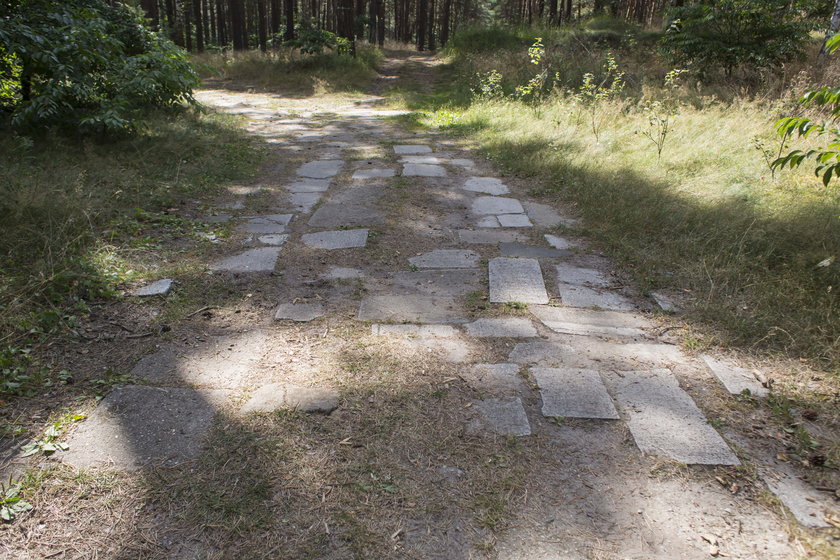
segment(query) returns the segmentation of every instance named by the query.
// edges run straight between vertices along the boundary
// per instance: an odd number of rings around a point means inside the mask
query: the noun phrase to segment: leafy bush
[[[307,18],[301,21],[297,28],[296,38],[285,43],[285,45],[299,49],[302,54],[322,54],[325,48],[340,54],[347,54],[350,50],[350,42],[346,39],[339,36],[331,32],[318,28],[312,20]]]
[[[169,108],[193,101],[191,91],[199,82],[186,54],[167,40],[145,28],[139,13],[122,4],[110,5],[102,0],[29,0],[9,3],[0,15],[4,21],[0,31],[0,103],[11,112],[11,123],[18,128],[41,128],[54,125],[81,132],[125,132],[136,128],[145,109],[153,107]]]

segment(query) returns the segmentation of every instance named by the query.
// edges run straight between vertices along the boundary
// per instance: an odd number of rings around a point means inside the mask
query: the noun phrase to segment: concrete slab
[[[534,223],[542,227],[554,227],[558,225],[569,225],[572,221],[560,216],[555,209],[548,205],[527,201],[523,203],[525,211]]]
[[[350,230],[326,231],[315,233],[305,234],[301,237],[301,241],[308,246],[312,248],[319,249],[333,250],[351,248],[365,247],[367,241],[368,233],[368,229],[354,229]]]
[[[429,146],[425,145],[395,145],[393,147],[395,154],[402,155],[424,154],[433,152]]]
[[[572,255],[567,251],[559,250],[550,248],[540,247],[511,242],[503,242],[499,244],[501,256],[506,257],[546,258],[562,258]]]
[[[558,292],[563,304],[570,307],[583,308],[598,308],[617,311],[631,311],[637,308],[632,301],[620,294],[611,291],[595,289],[585,286],[567,284],[562,282],[558,284]]]
[[[299,176],[317,179],[324,179],[333,177],[339,173],[344,163],[342,160],[316,160],[305,164],[300,167],[297,172]]]
[[[498,397],[503,396],[511,397],[524,394],[529,390],[520,373],[520,366],[516,364],[503,363],[501,364],[478,364],[464,371],[461,376],[472,388],[481,393]]]
[[[329,413],[339,406],[339,393],[333,389],[298,387],[279,383],[264,386],[255,391],[250,400],[245,403],[241,410],[242,415],[257,412],[273,412],[279,410],[297,410],[310,413]]]
[[[451,338],[457,336],[458,332],[455,328],[449,325],[425,325],[403,324],[394,325],[386,324],[375,324],[371,326],[371,334],[375,336],[405,336],[419,338]]]
[[[598,269],[580,267],[567,263],[562,263],[555,266],[558,282],[573,285],[600,287],[608,287],[610,282],[606,274]]]
[[[494,337],[527,338],[536,337],[538,333],[529,319],[510,317],[503,318],[484,318],[465,325],[466,331],[469,336],[482,338],[487,337]]]
[[[316,179],[304,178],[286,186],[286,189],[293,193],[320,193],[325,192],[329,189],[331,181],[328,179]]]
[[[262,247],[248,250],[242,253],[221,260],[214,263],[209,266],[210,269],[216,271],[224,271],[238,273],[272,272],[275,268],[276,262],[279,256],[281,249],[280,247]]]
[[[499,179],[492,177],[470,177],[465,183],[462,188],[467,191],[496,195],[508,194],[510,191],[508,187]]]
[[[618,414],[598,372],[593,369],[553,368],[532,368],[530,371],[539,386],[543,404],[542,409],[543,416],[600,419],[619,419]]]
[[[438,249],[425,254],[413,257],[408,259],[411,265],[420,268],[440,268],[444,269],[465,268],[473,268],[477,266],[480,258],[478,254],[470,250],[454,249]]]
[[[525,241],[529,238],[526,234],[516,231],[494,230],[458,230],[458,236],[461,243],[472,244],[489,244],[510,243],[520,241]]]
[[[288,240],[289,236],[288,234],[268,234],[257,237],[258,241],[263,244],[273,246],[281,246]]]
[[[173,466],[196,457],[201,453],[205,438],[211,427],[215,413],[214,403],[227,397],[226,391],[210,391],[202,392],[185,388],[163,388],[139,386],[126,386],[112,389],[98,405],[91,415],[72,432],[67,440],[68,450],[60,455],[61,461],[78,469],[98,467],[111,467],[121,470],[136,470],[153,463]]]
[[[475,167],[475,163],[472,159],[459,158],[451,159],[449,163],[453,165],[466,168],[470,168]]]
[[[320,201],[322,196],[321,193],[292,193],[289,198],[289,201],[294,209],[299,212],[304,214],[309,213],[316,204]]]
[[[418,164],[408,163],[403,165],[402,176],[435,177],[443,177],[447,175],[445,168],[441,166],[425,164]]]
[[[489,268],[490,301],[495,303],[514,302],[543,304],[548,303],[548,297],[538,261],[531,259],[517,259],[500,257],[490,260]]]
[[[244,221],[238,225],[236,229],[243,232],[250,233],[268,234],[273,233],[283,233],[293,217],[293,214],[274,214],[271,215],[247,217],[243,218]]]
[[[579,244],[567,238],[559,236],[549,234],[545,234],[544,237],[550,246],[556,249],[564,250],[578,247]]]
[[[388,280],[390,292],[412,292],[425,295],[448,296],[462,296],[481,288],[482,271],[475,269],[426,269],[428,270],[409,271],[397,273]]]
[[[160,295],[164,295],[169,292],[173,283],[172,279],[167,278],[165,279],[158,280],[135,290],[131,294],[132,296],[141,297]]]
[[[288,303],[286,304],[281,304],[277,309],[274,316],[274,321],[281,321],[285,320],[299,322],[308,322],[323,316],[325,313],[323,305],[319,303]]]
[[[387,191],[385,187],[377,184],[364,184],[342,189],[332,195],[329,201],[330,205],[352,206],[350,207],[361,206],[372,207],[383,198]]]
[[[362,205],[340,204],[329,203],[321,206],[316,210],[307,222],[311,227],[347,227],[371,225],[380,225],[384,224],[384,217],[379,209],[371,206]]]
[[[536,342],[519,343],[514,346],[508,357],[508,361],[514,363],[524,365],[538,365],[548,367],[557,367],[561,366],[580,367],[579,362],[575,360],[575,353],[570,345],[557,342],[536,341]],[[587,363],[584,365],[591,365]]]
[[[526,214],[505,214],[496,216],[501,227],[507,228],[522,227],[534,227]]]
[[[492,196],[482,196],[477,198],[473,201],[472,208],[472,212],[477,215],[491,215],[514,214],[523,214],[524,210],[521,203],[517,199]]]
[[[363,321],[413,322],[422,323],[464,323],[468,321],[464,317],[465,313],[461,306],[457,304],[454,298],[444,297],[410,296],[403,295],[401,296],[373,296],[363,299],[358,312],[357,319]]]
[[[531,305],[528,310],[549,328],[556,332],[577,335],[624,337],[646,337],[646,330],[652,327],[650,323],[640,316],[610,311],[600,311],[563,307],[543,306]]]
[[[337,280],[358,279],[365,278],[365,274],[360,269],[343,267],[332,267],[325,273],[320,276],[324,279],[331,280]]]
[[[762,478],[770,490],[790,511],[801,525],[812,528],[827,528],[831,526],[826,520],[827,514],[831,512],[831,508],[822,495],[805,482],[788,474],[764,474]]]
[[[363,168],[354,172],[351,179],[356,180],[364,180],[382,178],[387,178],[395,176],[395,172],[393,169],[373,168]]]
[[[498,219],[495,215],[488,215],[490,216],[485,216],[476,221],[476,227],[481,228],[500,228],[501,226]]]
[[[755,375],[750,371],[740,367],[728,361],[719,360],[705,354],[701,356],[708,367],[731,394],[738,395],[747,390],[752,396],[765,397],[768,395],[768,390],[757,380]]]
[[[480,416],[487,428],[501,435],[526,436],[531,434],[531,429],[521,399],[517,397],[512,399],[497,399],[493,398],[477,402],[474,407]]]
[[[645,454],[663,456],[688,464],[737,465],[741,463],[723,439],[713,428],[688,394],[680,388],[675,377],[667,369],[653,369],[642,371],[624,371],[621,375],[612,372],[605,374],[605,382],[612,391],[615,399],[640,450]]]
[[[422,164],[433,165],[440,165],[446,163],[445,159],[433,156],[415,155],[410,155],[399,158],[402,163]]]
[[[619,371],[630,371],[645,368],[668,368],[687,364],[687,360],[678,347],[664,344],[638,343],[619,344],[588,337],[575,337],[565,341],[519,343],[515,346],[508,357],[509,362],[524,364],[532,364],[545,367],[595,368],[601,370],[607,368]]]

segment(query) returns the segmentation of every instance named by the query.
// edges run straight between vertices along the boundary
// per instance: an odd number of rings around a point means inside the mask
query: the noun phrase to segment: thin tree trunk
[[[450,16],[451,10],[451,0],[444,0],[442,17],[441,26],[441,45],[444,46],[448,43],[449,37]]]
[[[428,30],[428,47],[430,51],[436,50],[435,37],[435,0],[428,0],[429,4],[429,16],[427,24]]]
[[[257,0],[258,33],[260,50],[263,52],[267,52],[267,23],[266,4],[266,0]]]
[[[203,27],[202,6],[203,0],[192,0],[192,4],[195,26],[195,44],[197,52],[204,52],[204,31]]]
[[[186,50],[191,52],[193,48],[191,26],[191,13],[192,7],[191,0],[185,0],[185,4],[183,7],[184,14],[183,23]]]
[[[416,32],[417,48],[418,51],[424,51],[426,46],[426,25],[428,5],[428,0],[418,0],[416,16],[417,26]]]
[[[289,41],[294,40],[295,36],[294,25],[295,25],[294,20],[296,4],[296,0],[285,0],[284,9],[285,7],[285,14],[284,21],[286,26],[284,36],[284,41]]]

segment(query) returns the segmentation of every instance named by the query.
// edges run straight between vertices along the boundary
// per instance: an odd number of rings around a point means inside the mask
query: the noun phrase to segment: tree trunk
[[[386,9],[385,0],[377,0],[377,38],[380,49],[384,47],[386,20],[385,22],[386,14]]]
[[[294,40],[295,36],[294,25],[295,25],[294,20],[296,4],[296,0],[285,0],[284,9],[285,7],[285,14],[284,21],[286,26],[284,36],[284,41],[289,41]]]
[[[202,16],[202,6],[203,0],[192,0],[194,20],[195,24],[195,46],[197,52],[204,52],[204,34],[203,23],[204,19]]]
[[[441,27],[441,45],[444,46],[448,43],[449,37],[450,18],[451,8],[451,0],[444,0],[442,19],[440,29]]]
[[[435,0],[428,0],[429,4],[429,15],[427,27],[428,27],[428,47],[430,51],[436,51],[435,34]]]
[[[417,25],[416,31],[417,51],[424,51],[426,46],[426,25],[428,6],[428,0],[418,0],[417,5],[416,19]]]
[[[258,31],[259,47],[262,52],[267,52],[267,23],[266,4],[266,0],[257,0],[257,7]]]

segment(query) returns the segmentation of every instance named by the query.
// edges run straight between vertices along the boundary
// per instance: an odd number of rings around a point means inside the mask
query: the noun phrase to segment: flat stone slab
[[[654,369],[643,371],[625,371],[620,375],[613,373],[607,375],[606,380],[640,450],[647,455],[665,456],[686,464],[737,465],[741,463],[723,439],[713,428],[688,394],[680,388],[675,377],[666,369]]]
[[[362,180],[393,177],[395,173],[394,169],[371,168],[364,169],[360,169],[354,172],[351,179],[356,180]]]
[[[559,215],[555,209],[548,205],[527,201],[523,204],[526,212],[533,222],[542,227],[553,227],[562,224],[567,226],[574,222]]]
[[[544,304],[549,302],[538,260],[522,259],[500,257],[491,260],[489,264],[489,301],[495,303],[515,302]]]
[[[337,204],[331,203],[320,206],[309,219],[308,224],[313,227],[346,227],[370,225],[382,225],[384,222],[384,218],[380,210],[372,206],[360,205]]]
[[[747,390],[752,396],[765,397],[768,395],[768,390],[758,381],[753,373],[746,369],[737,366],[727,361],[722,360],[718,360],[708,355],[701,355],[703,360],[709,368],[730,393],[737,396]]]
[[[619,419],[618,414],[598,372],[593,369],[553,368],[532,368],[530,371],[539,386],[543,404],[542,412],[545,417],[560,417],[602,419]]]
[[[277,246],[282,246],[288,240],[289,236],[288,234],[267,234],[258,237],[257,240],[261,243],[266,245]]]
[[[482,196],[476,198],[472,204],[472,212],[477,215],[523,214],[524,210],[521,203],[517,199],[492,196]]]
[[[301,238],[302,242],[311,248],[333,250],[351,248],[365,247],[369,231],[366,229],[354,229],[352,230],[342,230],[318,232],[319,233],[304,234]]]
[[[339,173],[344,163],[342,160],[316,160],[305,164],[300,167],[297,172],[299,176],[317,179],[324,179],[333,177]]]
[[[458,332],[455,328],[449,325],[425,325],[403,324],[394,325],[388,324],[375,324],[371,326],[371,334],[375,336],[404,336],[420,338],[451,338],[457,336]]]
[[[289,199],[289,201],[295,210],[301,213],[309,213],[316,204],[321,200],[322,194],[320,193],[292,193]]]
[[[645,368],[658,368],[671,367],[687,364],[686,359],[678,347],[664,344],[636,343],[619,344],[588,337],[576,337],[567,342],[547,342],[543,341],[517,343],[509,355],[508,361],[515,363],[536,365],[546,367],[594,368],[602,371],[606,368],[618,371],[630,371]]]
[[[778,475],[763,474],[762,478],[770,490],[790,511],[800,524],[807,527],[816,528],[827,528],[831,526],[825,519],[830,511],[829,507],[822,495],[802,480],[786,474]]]
[[[642,337],[646,335],[645,329],[651,328],[651,324],[643,318],[636,315],[611,311],[598,311],[586,309],[534,305],[529,307],[529,311],[549,328],[556,332],[568,334],[622,337]]]
[[[544,237],[550,246],[551,245],[554,249],[564,250],[577,247],[580,245],[579,244],[567,238],[559,236],[549,234],[545,234]]]
[[[476,227],[481,228],[501,228],[498,218],[494,215],[483,216],[483,217],[476,221]]]
[[[610,282],[606,274],[598,269],[580,267],[567,263],[563,263],[555,266],[558,282],[573,285],[601,287],[608,287]]]
[[[426,145],[395,145],[393,147],[395,154],[402,155],[422,154],[431,153],[432,149]]]
[[[636,307],[631,300],[617,293],[606,290],[595,289],[585,286],[568,284],[560,282],[558,285],[558,291],[563,304],[570,307],[583,308],[598,308],[617,311],[633,311]]]
[[[365,278],[365,274],[360,269],[344,267],[332,267],[329,271],[321,275],[322,278],[329,280],[339,280],[358,279]]]
[[[461,243],[472,244],[492,244],[507,243],[527,240],[528,236],[521,232],[490,229],[492,230],[458,230],[458,236]]]
[[[286,189],[293,193],[319,193],[326,192],[330,186],[330,179],[318,179],[304,178],[286,186]]]
[[[159,295],[164,295],[169,292],[173,283],[172,279],[166,278],[168,279],[162,279],[135,290],[131,294],[132,296],[143,297]]]
[[[568,251],[559,250],[550,248],[539,247],[512,242],[504,242],[499,244],[501,256],[506,257],[546,258],[562,258],[571,255]]]
[[[445,269],[464,268],[473,268],[477,266],[480,258],[478,254],[470,250],[454,249],[438,249],[425,254],[413,257],[408,259],[410,264],[419,268],[441,268]]]
[[[450,160],[450,164],[461,167],[470,168],[475,167],[475,163],[472,159],[459,158],[455,158]]]
[[[297,410],[309,413],[317,412],[322,413],[332,412],[339,405],[339,393],[333,389],[299,387],[278,383],[264,386],[254,392],[250,400],[245,403],[241,410],[243,414],[258,412],[273,412],[279,410]]]
[[[361,321],[411,322],[422,323],[465,323],[464,310],[456,302],[454,298],[448,297],[404,296],[373,296],[363,299],[358,312],[357,319]]]
[[[170,466],[195,458],[201,453],[205,438],[211,427],[215,413],[214,401],[224,399],[228,393],[223,391],[200,391],[184,388],[161,388],[141,386],[114,387],[102,400],[90,416],[73,431],[67,441],[69,449],[59,455],[63,462],[79,469],[108,466],[123,470],[137,470],[151,463],[161,463]]]
[[[493,431],[501,435],[526,436],[531,434],[531,429],[521,399],[517,397],[512,399],[500,399],[492,398],[477,402],[474,407],[487,427]]]
[[[404,156],[399,160],[404,163],[420,164],[435,165],[439,165],[447,162],[443,159],[435,156],[413,155],[407,155],[409,156]]]
[[[496,216],[496,217],[501,227],[505,228],[528,227],[534,227],[526,214],[505,214]]]
[[[465,381],[474,389],[482,393],[495,396],[516,396],[527,392],[527,387],[523,379],[520,375],[520,366],[516,364],[503,363],[501,364],[478,364],[468,369],[461,374]]]
[[[465,269],[433,269],[399,272],[389,279],[390,291],[395,292],[402,291],[413,292],[418,294],[436,296],[462,296],[480,289],[482,272],[478,269]]]
[[[308,322],[323,316],[325,312],[322,304],[318,303],[289,303],[285,304],[281,304],[276,311],[274,317],[276,321],[288,320],[298,322]]]
[[[245,218],[243,222],[237,227],[238,230],[248,233],[258,233],[262,234],[277,233],[283,233],[293,217],[293,214],[275,214],[271,215],[250,217]]]
[[[436,177],[442,177],[447,175],[446,170],[442,166],[425,164],[420,164],[408,163],[403,166],[402,176]]]
[[[664,294],[656,292],[651,292],[650,294],[658,306],[664,311],[674,313],[678,311],[678,307],[671,298]]]
[[[281,249],[280,247],[261,247],[259,248],[251,249],[239,254],[220,260],[210,265],[210,269],[216,271],[223,271],[241,273],[272,272],[275,268]]]
[[[482,338],[487,337],[533,338],[537,336],[537,332],[530,320],[523,318],[518,318],[508,317],[506,318],[484,318],[465,325],[466,331],[469,336]]]
[[[467,191],[496,195],[508,194],[510,192],[508,187],[499,179],[491,177],[472,177],[466,181],[462,188]]]

